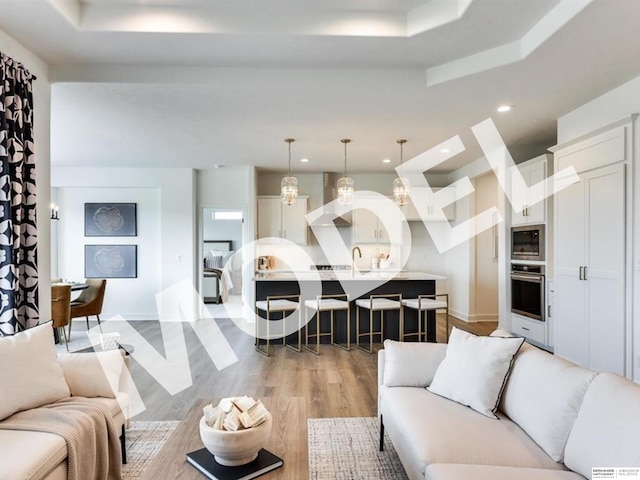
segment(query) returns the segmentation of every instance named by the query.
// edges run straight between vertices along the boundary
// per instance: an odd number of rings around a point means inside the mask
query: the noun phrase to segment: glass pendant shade
[[[283,178],[281,182],[281,200],[284,205],[291,205],[296,203],[298,195],[298,180],[292,175],[291,168],[291,144],[296,140],[292,138],[286,138],[285,140],[288,144],[288,175]]]
[[[353,180],[345,175],[338,180],[337,185],[337,198],[339,203],[343,205],[349,205],[353,202],[355,189]]]
[[[397,205],[401,207],[405,205],[409,202],[410,194],[410,184],[407,178],[402,176],[403,154],[403,145],[408,141],[405,139],[400,139],[396,141],[400,146],[400,175],[394,179],[393,184],[393,192],[394,200]]]
[[[395,202],[398,206],[402,206],[406,205],[409,201],[410,184],[408,179],[404,177],[397,177],[393,183],[393,194]]]
[[[290,205],[296,203],[298,195],[298,182],[296,177],[288,175],[282,179],[281,184],[281,200],[283,204]]]
[[[340,204],[345,205],[349,205],[354,201],[355,183],[347,174],[347,146],[351,139],[341,139],[341,141],[344,145],[344,176],[339,179],[337,183],[337,199]]]

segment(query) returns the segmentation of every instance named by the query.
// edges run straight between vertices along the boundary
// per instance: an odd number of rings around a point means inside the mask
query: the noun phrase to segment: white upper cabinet
[[[523,207],[516,211],[515,208],[512,213],[512,226],[522,225],[546,223],[546,210],[547,198],[532,204],[528,191],[516,188],[517,184],[515,180],[519,174],[522,177],[529,188],[530,187],[537,184],[545,179],[550,162],[546,154],[518,165],[518,170],[513,172],[512,177],[512,196],[515,200],[516,205],[520,204]]]
[[[354,243],[389,243],[389,235],[384,227],[383,222],[379,220],[377,209],[381,208],[381,202],[373,200],[371,206],[374,207],[373,210],[362,208],[358,208],[354,209],[353,214]]]
[[[448,205],[443,208],[446,220],[451,221],[455,220],[455,191],[451,188],[442,189],[434,187],[433,192],[434,196],[438,191],[440,195],[445,195]],[[437,215],[434,205],[433,195],[428,195],[428,201],[421,207],[423,215],[425,215],[427,221],[440,221],[442,220],[441,216]],[[407,204],[401,207],[400,207],[405,216],[408,221],[423,221],[423,220],[418,209],[410,199]]]
[[[307,209],[307,202],[308,196],[299,196],[296,203],[292,205],[284,205],[279,196],[260,196],[257,200],[258,230],[258,238],[265,238],[270,237],[278,239],[286,239],[294,243],[303,245],[307,245],[307,223],[306,219]]]

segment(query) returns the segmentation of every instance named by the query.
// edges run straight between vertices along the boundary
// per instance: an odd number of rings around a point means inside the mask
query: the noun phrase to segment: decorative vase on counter
[[[379,268],[382,269],[389,269],[390,267],[390,261],[387,259],[380,259],[379,264]]]

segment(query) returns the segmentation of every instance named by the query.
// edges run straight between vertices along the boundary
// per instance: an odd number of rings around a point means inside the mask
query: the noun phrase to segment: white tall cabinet
[[[632,132],[629,125],[624,125],[555,150],[556,172],[572,165],[579,175],[580,181],[569,186],[555,195],[555,353],[581,365],[601,371],[611,371],[623,375],[627,373],[625,352],[627,343],[627,310],[626,306],[627,286],[625,265],[627,242],[626,219],[627,209],[626,178],[628,143]]]

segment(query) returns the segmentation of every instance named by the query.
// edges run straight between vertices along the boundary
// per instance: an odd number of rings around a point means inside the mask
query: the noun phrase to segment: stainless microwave
[[[524,260],[545,261],[545,225],[529,225],[514,227],[511,230],[511,256],[512,260]]]

